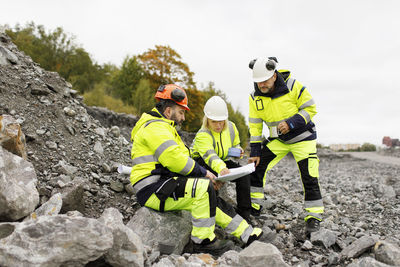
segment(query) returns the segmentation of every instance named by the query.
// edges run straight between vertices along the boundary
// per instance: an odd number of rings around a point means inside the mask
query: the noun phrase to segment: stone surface
[[[0,242],[0,266],[44,266],[48,267],[57,266],[82,266],[87,263],[96,259],[105,253],[113,244],[113,238],[112,234],[106,226],[94,219],[79,217],[69,217],[65,215],[57,215],[55,216],[42,216],[34,221],[28,221],[17,224],[0,224],[0,233],[3,233]]]
[[[239,253],[239,260],[240,266],[257,267],[288,267],[289,265],[283,261],[282,253],[273,245],[264,243],[256,241]]]
[[[31,213],[39,203],[39,194],[36,188],[37,180],[35,171],[31,163],[5,150],[0,145],[0,221],[10,220],[13,221],[23,218]]]
[[[38,208],[32,213],[27,217],[23,221],[30,220],[36,220],[40,216],[51,216],[58,215],[61,209],[62,205],[62,197],[60,193],[56,193],[58,194],[53,195],[49,200]]]
[[[104,224],[108,227],[112,229],[113,237],[113,247],[106,252],[105,256],[105,260],[110,264],[115,267],[119,266],[122,267],[126,266],[139,267],[144,266],[144,248],[140,237],[129,228],[124,225],[122,220],[123,216],[117,209],[113,208],[107,208],[99,219],[100,222]]]
[[[376,237],[366,236],[364,236],[359,239],[356,240],[348,246],[343,249],[341,253],[342,256],[348,258],[356,258],[369,249],[373,247],[378,240]]]
[[[158,247],[159,244],[162,244],[174,247],[173,253],[177,254],[181,254],[185,245],[188,243],[192,227],[191,222],[191,214],[187,211],[176,211],[163,213],[154,211],[145,207],[141,207],[127,224],[127,226],[140,236],[144,244],[145,244],[151,247]]]
[[[396,266],[400,266],[400,250],[399,246],[396,245],[389,242],[382,241],[378,241],[375,245],[374,250],[375,255],[375,259],[386,264]]]

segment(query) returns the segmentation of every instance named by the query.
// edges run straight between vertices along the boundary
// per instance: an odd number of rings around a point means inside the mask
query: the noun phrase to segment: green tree
[[[132,102],[138,114],[140,114],[144,112],[149,111],[155,106],[154,90],[150,87],[150,82],[146,79],[141,79],[135,91],[133,92],[132,97]]]
[[[119,98],[126,104],[133,105],[133,99],[132,97],[141,79],[144,78],[144,74],[143,70],[139,64],[135,55],[131,57],[125,57],[124,61],[120,70],[116,72],[116,73],[112,79],[112,95]]]
[[[14,28],[7,31],[13,42],[17,45],[19,49],[23,51],[32,58],[32,60],[40,64],[45,70],[57,72],[68,81],[81,93],[92,89],[95,83],[101,81],[103,73],[100,66],[94,64],[88,53],[83,48],[79,47],[75,44],[75,37],[66,33],[60,26],[52,31],[48,31],[41,25],[37,26],[32,22],[23,27],[17,24]]]

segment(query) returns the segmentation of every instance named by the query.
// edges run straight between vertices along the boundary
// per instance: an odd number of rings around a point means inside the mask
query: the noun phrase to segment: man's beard
[[[177,130],[181,130],[180,129],[184,120],[179,120],[175,114],[174,112],[173,114],[172,114],[170,119],[174,121],[176,126]]]

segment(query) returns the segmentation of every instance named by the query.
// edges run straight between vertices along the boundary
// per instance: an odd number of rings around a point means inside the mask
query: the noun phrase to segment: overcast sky
[[[181,55],[183,60],[195,74],[195,80],[198,85],[214,82],[216,87],[226,93],[229,101],[247,117],[248,113],[248,95],[253,89],[250,70],[247,65],[251,59],[262,56],[277,56],[280,67],[291,70],[293,76],[306,86],[316,102],[318,113],[314,118],[318,133],[318,142],[327,145],[333,143],[365,143],[381,144],[383,136],[387,135],[393,138],[400,138],[400,86],[399,82],[400,44],[400,1],[373,0],[345,1],[278,1],[262,0],[258,1],[220,0],[114,0],[110,1],[102,0],[20,0],[6,1],[0,0],[2,8],[0,23],[12,26],[32,21],[51,31],[60,26],[68,33],[75,35],[76,41],[100,64],[110,62],[120,66],[127,55],[137,55],[157,45],[169,45]]]

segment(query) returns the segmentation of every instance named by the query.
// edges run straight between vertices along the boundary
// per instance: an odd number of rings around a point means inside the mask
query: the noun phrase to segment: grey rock
[[[306,240],[301,247],[303,250],[311,250],[313,247],[312,243],[308,240]]]
[[[5,65],[18,64],[19,62],[17,56],[8,49],[0,45],[0,65]]]
[[[346,258],[356,258],[362,254],[369,249],[373,247],[378,240],[378,238],[370,236],[364,236],[356,240],[348,246],[346,247],[342,250],[341,255]]]
[[[251,245],[247,247],[239,253],[239,261],[241,266],[256,267],[288,267],[289,265],[285,263],[283,259],[282,254],[274,245],[270,244],[262,243],[264,242],[254,241]]]
[[[62,160],[54,167],[58,167],[60,172],[66,175],[70,175],[71,176],[75,174],[78,170],[78,168],[73,166],[69,164],[63,160]]]
[[[400,266],[400,248],[394,244],[387,242],[383,241],[379,241],[375,244],[374,251],[375,255],[375,259],[379,261],[387,264],[396,266]]]
[[[111,134],[115,137],[119,137],[120,135],[120,128],[117,126],[112,126],[110,129]]]
[[[125,188],[124,187],[123,183],[122,183],[118,181],[111,180],[110,183],[110,187],[113,191],[118,192],[123,192]]]
[[[65,114],[71,117],[74,117],[76,115],[76,111],[69,107],[65,107],[63,110]]]
[[[62,213],[66,213],[68,211],[79,210],[77,211],[84,212],[85,207],[84,209],[83,195],[84,191],[83,187],[86,182],[84,179],[80,178],[76,178],[70,183],[62,188],[55,188],[52,193],[54,194],[59,193],[61,193],[62,197],[62,202],[63,204],[61,210]]]
[[[103,146],[102,146],[101,142],[97,141],[94,146],[93,150],[98,154],[103,154],[104,152]]]
[[[346,266],[349,267],[387,267],[391,266],[384,263],[382,263],[370,257],[364,257],[366,258],[358,259]]]
[[[328,248],[334,244],[336,243],[337,235],[338,234],[334,232],[327,229],[320,229],[319,231],[311,233],[311,236],[310,240],[313,244],[318,245],[322,245],[326,248]]]
[[[127,226],[140,236],[144,244],[154,248],[158,247],[159,244],[174,246],[173,253],[176,254],[182,254],[184,246],[188,243],[192,227],[191,220],[191,214],[187,211],[176,211],[163,213],[154,211],[145,207],[141,207],[135,214],[127,224]]]
[[[56,150],[58,147],[57,143],[53,141],[46,141],[45,143],[48,148]]]
[[[36,220],[40,216],[51,216],[58,215],[61,209],[62,205],[62,197],[60,193],[53,195],[49,200],[37,209],[26,218],[25,217],[24,221],[29,220]]]
[[[39,203],[39,194],[36,188],[37,180],[36,174],[32,164],[24,159],[5,150],[0,145],[0,220],[8,220],[15,221],[28,215],[32,212]]]
[[[48,267],[69,266],[82,266],[91,261],[95,260],[113,246],[113,236],[106,226],[94,219],[79,217],[69,217],[65,215],[57,215],[55,216],[42,216],[34,221],[28,221],[13,225],[7,224],[0,224],[0,229],[0,233],[3,233],[0,242],[0,265],[5,267],[12,266],[44,266]]]
[[[122,215],[117,209],[113,208],[109,208],[104,211],[102,215],[98,220],[104,224],[112,230],[114,243],[112,248],[108,250],[105,256],[105,260],[110,264],[115,267],[120,266],[122,267],[127,266],[135,266],[139,267],[144,266],[144,249],[143,244],[139,236],[135,233],[129,228],[124,225],[122,219]]]

